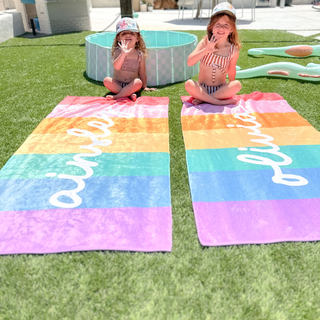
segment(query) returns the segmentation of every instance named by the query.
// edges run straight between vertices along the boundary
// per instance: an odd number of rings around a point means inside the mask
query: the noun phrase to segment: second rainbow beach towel
[[[181,114],[191,193],[198,234],[201,244],[207,246],[268,243],[284,241],[309,241],[320,240],[320,133],[304,119],[278,94],[255,92],[249,95],[240,95],[238,106],[213,106],[206,103],[195,107],[190,101],[190,97],[181,97],[184,102]]]

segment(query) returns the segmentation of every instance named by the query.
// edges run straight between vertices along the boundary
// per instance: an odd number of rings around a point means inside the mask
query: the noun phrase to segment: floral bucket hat
[[[123,18],[117,23],[116,28],[116,34],[117,34],[123,31],[129,31],[136,32],[136,33],[140,32],[137,22],[134,19],[130,18],[126,18],[128,17],[124,18]]]
[[[214,7],[212,16],[213,16],[220,13],[225,13],[234,18],[235,20],[236,18],[236,11],[234,7],[229,3],[227,2],[223,2]]]

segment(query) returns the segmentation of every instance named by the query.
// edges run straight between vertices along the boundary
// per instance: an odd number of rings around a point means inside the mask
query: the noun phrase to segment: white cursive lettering
[[[115,124],[104,111],[92,117],[105,120],[108,124],[98,121],[92,121],[88,122],[89,126],[97,128],[104,132],[103,134],[97,135],[90,131],[76,128],[67,130],[68,134],[79,137],[87,137],[91,139],[92,144],[79,146],[79,148],[92,151],[92,153],[81,153],[74,156],[72,161],[68,161],[66,165],[73,165],[81,168],[85,171],[85,175],[80,176],[61,174],[57,175],[59,179],[68,179],[76,182],[77,186],[74,190],[63,190],[56,193],[50,197],[49,202],[56,207],[65,208],[73,208],[77,207],[82,203],[82,199],[77,193],[85,188],[85,184],[84,180],[92,176],[94,172],[91,167],[99,166],[97,162],[82,159],[82,157],[93,157],[101,155],[102,151],[95,146],[108,146],[112,144],[112,141],[108,139],[98,140],[98,138],[104,138],[110,135],[111,131],[107,129]],[[107,110],[109,114],[121,115],[122,116],[126,115],[127,118],[135,116],[129,113],[128,114],[112,109],[112,107],[108,107]],[[62,196],[72,199],[71,203],[67,203],[59,200]],[[54,177],[54,174],[50,173],[49,172],[48,177]]]
[[[289,165],[292,163],[292,159],[288,156],[279,151],[280,149],[278,146],[271,142],[275,139],[267,134],[262,134],[259,129],[262,125],[256,121],[256,117],[252,116],[247,112],[242,113],[238,113],[234,114],[234,117],[243,121],[253,124],[252,126],[242,125],[235,125],[239,128],[243,128],[253,131],[247,133],[250,135],[254,135],[260,137],[260,139],[252,139],[249,141],[260,143],[268,146],[272,148],[263,149],[255,148],[248,149],[253,152],[264,153],[269,153],[280,157],[283,161],[275,161],[268,158],[257,155],[245,154],[237,156],[237,159],[244,162],[261,165],[271,166],[274,171],[274,175],[272,179],[274,183],[282,184],[290,186],[300,186],[308,184],[308,180],[300,176],[291,174],[284,174],[279,166]],[[247,148],[237,148],[242,151],[247,150]],[[226,125],[230,127],[234,125]]]

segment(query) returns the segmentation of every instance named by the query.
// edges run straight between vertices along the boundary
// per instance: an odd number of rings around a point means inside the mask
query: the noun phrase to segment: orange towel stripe
[[[109,118],[114,121],[114,125],[109,129],[114,133],[118,133],[122,132],[127,133],[168,133],[168,122],[167,118]],[[98,121],[106,123],[105,120],[93,117],[84,118],[80,117],[72,118],[64,118],[59,117],[55,118],[45,118],[34,131],[33,134],[63,133],[66,133],[68,129],[74,129],[74,128],[91,131],[96,134],[101,134],[101,130],[97,128],[87,125],[91,121]]]
[[[184,131],[195,130],[205,130],[228,129],[227,124],[242,125],[253,125],[250,123],[246,124],[246,123],[236,118],[230,114],[212,114],[208,115],[186,116],[182,116],[182,123]],[[311,126],[308,121],[302,118],[298,113],[293,112],[291,113],[251,113],[250,115],[256,117],[256,121],[261,124],[263,128],[290,127]]]
[[[196,149],[207,149],[228,148],[251,147],[269,147],[263,143],[252,142],[253,139],[265,139],[256,135],[247,134],[253,131],[242,128],[229,128],[227,129],[192,131],[184,131],[184,137],[186,148],[187,150]],[[263,128],[260,130],[262,134],[268,135],[274,139],[271,143],[279,146],[284,145],[316,145],[320,144],[320,136],[318,131],[312,126],[307,126],[303,127],[293,127],[271,128]]]
[[[46,154],[69,153],[92,153],[91,150],[79,148],[81,146],[86,146],[92,144],[92,139],[85,137],[76,137],[65,133],[59,133],[57,134],[31,134],[22,146],[17,151],[15,154]],[[108,146],[101,146],[97,145],[96,147],[105,153],[136,152],[169,152],[168,139],[168,133],[113,133],[104,138],[100,138],[97,140],[111,140],[112,144]],[[52,144],[52,141],[60,141],[56,144]]]

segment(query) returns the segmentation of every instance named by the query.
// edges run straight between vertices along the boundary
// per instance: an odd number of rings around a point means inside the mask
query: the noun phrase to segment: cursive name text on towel
[[[78,193],[85,188],[85,184],[84,180],[92,176],[94,174],[92,167],[98,166],[97,162],[85,160],[81,157],[93,157],[101,155],[102,151],[96,147],[99,146],[103,147],[111,145],[112,141],[108,139],[98,140],[98,138],[104,138],[110,135],[111,131],[107,129],[115,124],[109,117],[111,115],[115,115],[119,117],[130,118],[134,117],[134,114],[127,112],[122,112],[109,106],[106,110],[101,112],[97,115],[92,116],[95,118],[101,119],[107,122],[107,123],[99,121],[91,121],[87,123],[89,126],[97,128],[103,131],[103,134],[97,135],[90,131],[75,128],[67,130],[68,134],[79,137],[87,137],[91,139],[92,143],[88,145],[79,146],[79,148],[89,150],[93,153],[81,153],[74,156],[72,161],[65,162],[68,165],[73,165],[81,168],[85,171],[85,175],[80,176],[63,174],[59,174],[57,178],[72,180],[77,183],[77,187],[72,190],[63,190],[56,193],[50,197],[49,202],[54,206],[61,208],[75,208],[82,204],[82,200]],[[59,200],[59,197],[64,197],[71,198],[72,202],[64,202]],[[48,173],[46,177],[54,177],[56,173]],[[109,115],[106,114],[107,111]]]
[[[282,161],[275,161],[271,159],[261,156],[252,154],[244,154],[237,156],[237,159],[243,162],[254,164],[269,166],[274,170],[274,175],[272,179],[274,183],[283,184],[289,186],[302,186],[308,184],[308,180],[303,177],[297,175],[291,174],[284,174],[281,169],[281,166],[291,165],[292,160],[290,157],[279,151],[280,149],[278,146],[271,142],[275,139],[267,134],[262,134],[259,129],[262,125],[256,121],[256,117],[249,114],[249,112],[244,112],[242,113],[235,113],[234,117],[241,120],[246,123],[251,124],[251,126],[239,124],[235,126],[238,128],[244,128],[250,131],[247,134],[252,135],[259,137],[258,139],[251,139],[250,141],[258,143],[265,144],[271,148],[249,148],[249,152],[250,151],[260,153],[267,153],[275,155],[280,157]],[[248,148],[238,148],[238,150],[247,152]],[[231,124],[227,124],[228,127],[234,127],[235,125]]]

